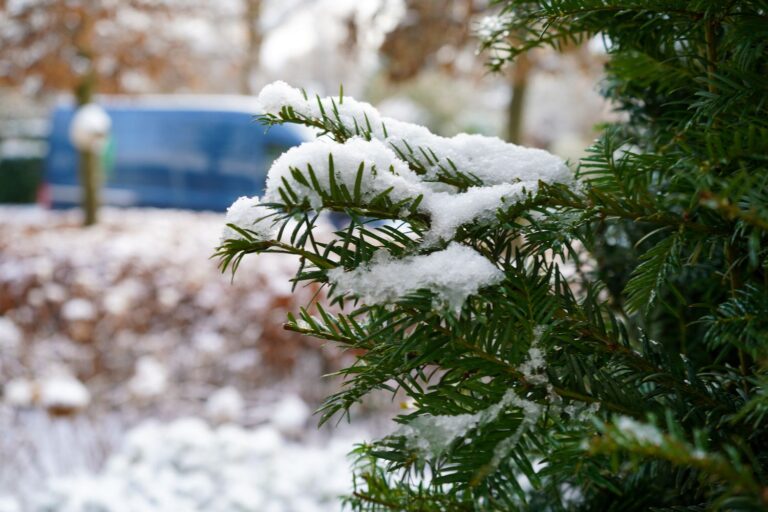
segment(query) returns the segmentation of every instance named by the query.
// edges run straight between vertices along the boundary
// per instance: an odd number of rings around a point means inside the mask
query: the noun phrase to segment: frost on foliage
[[[496,420],[501,413],[511,407],[519,408],[522,412],[523,418],[520,424],[510,437],[501,442],[496,450],[499,459],[518,441],[524,430],[537,421],[543,410],[543,406],[539,404],[518,396],[514,390],[510,389],[504,395],[500,401],[483,410],[473,414],[447,415],[425,415],[416,417],[407,424],[399,429],[396,434],[405,437],[407,447],[429,457],[436,457],[442,454],[455,441],[466,436],[471,430],[482,427]]]
[[[349,462],[346,456],[355,440],[334,439],[321,446],[303,445],[286,440],[276,429],[269,425],[247,430],[231,424],[214,429],[197,418],[183,418],[168,424],[146,421],[130,431],[122,449],[110,457],[101,474],[66,477],[49,482],[35,511],[58,512],[85,512],[98,510],[104,512],[167,512],[172,511],[239,512],[315,512],[338,509],[337,497],[349,491]]]
[[[539,342],[542,336],[541,327],[537,327],[534,333],[534,337],[528,352],[526,361],[521,364],[518,369],[523,375],[529,383],[537,385],[543,385],[548,384],[548,379],[545,373],[546,369],[546,362],[543,351],[539,346]]]
[[[453,242],[446,249],[429,254],[393,259],[381,252],[376,255],[370,264],[347,272],[340,268],[329,271],[329,280],[338,287],[339,291],[351,293],[359,297],[366,303],[375,304],[390,302],[411,292],[421,289],[428,289],[436,294],[436,298],[454,310],[459,310],[468,296],[476,294],[480,288],[497,284],[503,279],[503,273],[487,259],[473,249]]]
[[[228,208],[225,220],[226,224],[233,224],[244,230],[251,232],[250,234],[258,240],[270,240],[275,237],[276,231],[273,225],[271,218],[263,218],[269,215],[269,210],[259,206],[261,205],[258,197],[248,197],[244,196],[239,198]],[[242,235],[227,225],[223,231],[221,236],[222,240],[233,239],[243,239]]]
[[[365,173],[361,190],[364,201],[392,186],[391,198],[396,201],[424,196],[419,208],[430,216],[433,228],[427,235],[427,242],[451,238],[459,226],[470,222],[491,220],[497,210],[525,198],[527,193],[536,193],[539,183],[569,183],[573,180],[571,171],[560,158],[540,149],[526,148],[505,142],[496,137],[462,134],[449,138],[438,136],[421,126],[383,117],[370,104],[349,98],[305,99],[302,93],[282,82],[276,82],[265,87],[259,95],[259,101],[264,113],[278,115],[286,108],[312,122],[326,120],[343,126],[349,132],[372,140],[354,137],[342,143],[319,140],[307,143],[288,152],[276,161],[269,173],[267,196],[270,200],[280,201],[279,190],[285,178],[314,209],[323,204],[317,192],[293,179],[290,169],[294,168],[305,174],[309,162],[323,185],[328,181],[328,155],[333,154],[335,178],[352,191],[360,163],[365,162]],[[478,185],[465,191],[435,180],[458,171],[479,180]],[[411,166],[422,174],[409,170]]]
[[[424,455],[435,457],[440,455],[457,439],[464,438],[474,429],[480,429],[498,418],[499,414],[512,407],[519,409],[523,417],[515,430],[509,435],[498,443],[494,449],[490,465],[495,468],[504,461],[517,444],[524,432],[534,425],[544,412],[545,405],[541,404],[520,396],[513,389],[509,389],[500,401],[483,410],[473,414],[451,415],[425,415],[417,417],[399,430],[398,434],[405,437],[407,446]],[[532,341],[526,359],[517,367],[528,383],[547,387],[547,401],[551,407],[557,407],[562,400],[554,391],[545,374],[546,364],[544,353],[539,344],[543,334],[541,326],[534,330]]]

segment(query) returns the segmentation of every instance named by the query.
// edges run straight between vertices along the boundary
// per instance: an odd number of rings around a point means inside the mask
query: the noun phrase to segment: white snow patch
[[[411,256],[400,259],[393,259],[382,252],[378,253],[369,264],[347,272],[340,268],[329,271],[329,279],[343,293],[351,293],[363,299],[366,303],[375,304],[390,302],[411,292],[421,289],[428,289],[437,295],[437,300],[446,304],[455,311],[459,310],[468,296],[476,294],[480,288],[497,284],[504,278],[503,272],[474,249],[452,242],[446,249],[425,255]]]
[[[240,511],[309,512],[339,509],[338,496],[350,491],[351,478],[346,454],[352,449],[353,439],[333,439],[322,446],[302,445],[285,440],[271,425],[249,430],[230,424],[214,429],[198,418],[184,418],[165,425],[150,421],[144,422],[130,432],[122,449],[111,457],[102,473],[98,475],[83,475],[61,478],[50,482],[36,511],[63,512],[83,512],[95,510],[106,512],[140,511],[145,512],[187,511],[225,512]]]
[[[53,375],[40,380],[39,396],[40,404],[49,409],[79,410],[83,409],[90,403],[91,397],[90,393],[83,383],[69,375]]]
[[[301,398],[296,395],[290,394],[284,397],[275,405],[273,410],[270,415],[270,422],[282,431],[288,433],[294,433],[300,431],[305,425],[311,414],[311,410]]]
[[[0,316],[0,352],[15,353],[22,343],[22,335],[21,331],[11,319],[6,317]]]
[[[651,424],[639,422],[627,416],[619,416],[614,422],[617,429],[624,435],[634,439],[639,443],[648,444],[656,446],[660,446],[663,442],[663,434],[657,427]]]
[[[17,407],[31,407],[35,400],[36,391],[34,383],[28,379],[22,378],[14,378],[5,383],[3,390],[4,401],[8,404]]]
[[[526,192],[535,191],[521,183],[510,184],[506,183],[484,187],[471,187],[465,193],[453,194],[445,192],[438,192],[426,195],[424,201],[424,208],[428,210],[432,219],[432,226],[430,231],[427,235],[427,241],[436,241],[440,239],[450,239],[459,227],[466,224],[479,221],[489,222],[494,219],[496,213],[504,204],[511,205],[524,198]]]
[[[70,138],[75,147],[81,150],[96,151],[100,149],[106,142],[111,128],[111,119],[103,108],[97,104],[89,103],[78,108],[70,124]]]
[[[22,512],[21,506],[17,499],[11,496],[0,496],[0,512]]]
[[[516,407],[521,409],[523,413],[523,420],[513,434],[497,445],[494,454],[493,465],[498,464],[519,439],[525,429],[537,421],[543,410],[543,406],[518,396],[514,390],[510,389],[504,395],[500,401],[483,410],[473,414],[447,415],[424,415],[416,417],[397,431],[396,435],[404,436],[408,447],[433,458],[438,456],[448,449],[454,441],[469,434],[472,429],[483,426],[495,420],[499,414],[510,407]]]
[[[64,319],[74,322],[75,321],[91,321],[95,319],[97,315],[96,309],[93,303],[86,299],[80,298],[75,298],[66,302],[62,307],[61,313]]]
[[[265,198],[270,202],[282,202],[279,190],[283,185],[283,179],[287,180],[300,198],[306,198],[312,207],[318,209],[322,206],[322,198],[318,192],[294,179],[290,170],[296,168],[308,177],[308,166],[311,166],[318,181],[325,192],[330,192],[330,155],[333,161],[334,178],[338,184],[346,186],[350,193],[354,192],[357,173],[362,162],[364,167],[360,188],[362,200],[369,200],[391,188],[390,197],[396,201],[415,198],[420,194],[424,194],[429,191],[421,182],[417,175],[409,169],[406,163],[398,159],[395,153],[379,141],[354,137],[343,144],[324,140],[306,142],[297,147],[291,148],[277,159],[269,170]]]
[[[159,361],[153,357],[149,356],[143,356],[136,362],[135,373],[128,383],[128,387],[132,394],[138,397],[145,398],[156,397],[162,395],[167,388],[168,378],[168,373],[166,367]]]
[[[250,232],[258,240],[272,240],[275,236],[277,231],[273,225],[271,218],[263,218],[270,214],[269,210],[261,207],[259,197],[242,197],[239,198],[227,209],[225,223],[235,225],[242,229]],[[222,241],[228,239],[244,239],[242,235],[227,225],[224,229],[221,237]]]
[[[245,408],[245,403],[241,394],[233,386],[227,386],[216,391],[209,397],[206,403],[206,413],[209,418],[217,423],[236,422],[242,418]]]

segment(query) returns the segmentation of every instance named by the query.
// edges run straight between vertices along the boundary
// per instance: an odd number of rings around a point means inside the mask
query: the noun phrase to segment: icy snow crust
[[[386,256],[377,257],[370,265],[347,272],[339,268],[329,271],[329,279],[343,291],[353,293],[368,303],[386,303],[406,294],[424,288],[428,288],[444,300],[454,310],[459,310],[468,296],[476,293],[480,288],[498,283],[504,278],[503,273],[488,260],[473,249],[453,242],[444,250],[435,252],[422,256],[412,256],[397,260],[390,259]]]

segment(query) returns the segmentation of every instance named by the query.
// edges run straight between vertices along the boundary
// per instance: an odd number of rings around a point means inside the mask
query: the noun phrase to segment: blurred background
[[[538,49],[500,73],[490,74],[478,47],[499,22],[484,0],[0,0],[0,437],[0,511],[292,511],[339,510],[336,496],[351,490],[347,454],[355,443],[387,431],[392,411],[409,404],[376,396],[352,411],[352,421],[318,430],[312,412],[341,383],[323,376],[354,360],[355,356],[281,329],[284,316],[307,302],[317,290],[289,288],[296,261],[275,256],[246,260],[233,283],[210,258],[224,223],[223,212],[238,196],[260,194],[271,160],[314,134],[282,127],[266,133],[252,118],[258,113],[253,96],[266,84],[278,79],[321,95],[343,93],[373,103],[384,115],[424,125],[445,137],[464,132],[494,135],[515,143],[545,148],[574,162],[590,143],[595,125],[611,118],[611,109],[598,94],[605,51],[601,38],[555,52]]]

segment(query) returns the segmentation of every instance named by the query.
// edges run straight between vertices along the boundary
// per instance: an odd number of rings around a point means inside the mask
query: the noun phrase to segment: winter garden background
[[[608,0],[508,1],[470,0],[336,0],[118,1],[0,0],[0,495],[0,512],[38,511],[589,510],[763,510],[768,505],[765,371],[766,253],[766,34],[768,5],[760,1],[613,2]],[[120,139],[118,121],[100,109],[116,102],[151,106],[140,114],[188,107],[208,112],[245,111],[272,133],[290,133],[299,141],[264,152],[245,170],[266,179],[262,189],[231,188],[231,207],[137,207],[108,190],[123,161],[145,157]],[[208,172],[227,175],[225,153],[238,145],[211,128],[168,163],[184,174],[206,157]],[[69,169],[83,208],[61,208],[54,196],[60,145],[76,156]],[[179,177],[168,186],[167,196],[214,195],[211,182]],[[57,136],[55,111],[85,105],[84,113]]]

